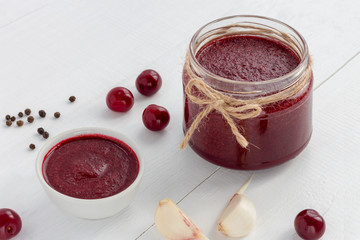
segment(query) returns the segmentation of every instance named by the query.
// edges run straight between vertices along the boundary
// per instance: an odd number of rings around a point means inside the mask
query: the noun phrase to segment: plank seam
[[[317,90],[317,89],[333,77],[340,71],[349,63],[354,59],[360,54],[360,52],[359,50],[356,54],[349,59],[339,68],[333,73],[317,86],[315,87],[313,91]]]
[[[210,175],[205,178],[191,190],[178,201],[176,203],[177,205],[182,202],[185,198],[198,188],[203,183],[213,176],[214,174],[220,170],[220,167],[217,167]],[[154,224],[153,222],[149,227],[142,232],[137,238],[134,239],[137,240],[142,236],[155,225]]]
[[[46,5],[43,5],[23,15],[5,24],[0,26],[0,29],[6,28],[8,26],[19,21],[24,18],[29,16],[34,13],[37,12],[42,9],[48,6],[48,4],[44,4]]]

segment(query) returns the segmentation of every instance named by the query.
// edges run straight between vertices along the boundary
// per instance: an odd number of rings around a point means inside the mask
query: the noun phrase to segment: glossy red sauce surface
[[[118,193],[124,190],[134,182],[138,174],[139,168],[139,162],[135,153],[128,145],[121,141],[111,137],[98,134],[87,134],[78,136],[64,140],[56,145],[46,154],[43,164],[43,174],[46,181],[52,188],[66,195],[77,198],[86,199],[95,199],[108,197]]]
[[[261,169],[274,166],[284,162],[294,157],[304,149],[310,139],[312,131],[312,76],[307,85],[295,95],[285,100],[262,106],[262,112],[259,117],[243,120],[234,120],[239,130],[250,144],[247,150],[241,147],[237,142],[228,124],[219,113],[214,110],[201,122],[193,134],[189,144],[200,156],[209,161],[218,165],[235,169]],[[233,80],[254,82],[263,81],[282,76],[290,72],[297,67],[300,61],[292,51],[278,42],[266,38],[234,35],[234,36],[212,41],[200,49],[196,57],[203,67],[214,74]],[[196,116],[203,110],[202,106],[193,103],[184,94],[184,131],[188,130]],[[189,79],[185,70],[182,83],[185,87]]]

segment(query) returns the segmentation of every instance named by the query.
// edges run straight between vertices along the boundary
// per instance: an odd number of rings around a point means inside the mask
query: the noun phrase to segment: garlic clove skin
[[[255,225],[256,219],[256,210],[254,205],[250,199],[243,195],[236,193],[232,198],[226,207],[218,220],[217,229],[225,235],[229,237],[243,237],[247,235],[251,232]]]
[[[209,240],[202,232],[186,215],[171,199],[164,199],[159,202],[159,205],[155,213],[154,221],[157,228],[162,235],[171,240]]]

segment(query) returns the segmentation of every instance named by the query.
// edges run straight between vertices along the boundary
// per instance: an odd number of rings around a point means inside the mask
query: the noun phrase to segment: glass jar
[[[187,142],[194,151],[203,158],[217,165],[229,168],[249,170],[262,169],[278,165],[295,157],[305,148],[311,138],[312,128],[312,94],[313,76],[311,68],[311,61],[307,45],[303,37],[293,28],[277,20],[264,17],[243,15],[223,18],[209,23],[198,30],[193,37],[190,43],[183,73],[184,103],[184,117],[183,128],[186,133],[182,148],[186,146]],[[197,58],[199,52],[204,47],[219,39],[238,35],[265,38],[280,44],[292,51],[299,60],[298,65],[290,72],[277,78],[261,81],[241,81],[228,79],[214,74],[201,65]],[[230,114],[229,101],[238,102],[234,105],[242,115]],[[204,85],[191,86],[186,93],[189,82],[194,79]],[[214,101],[213,93],[217,96]],[[238,139],[243,138],[244,142]],[[194,100],[198,99],[200,103]]]

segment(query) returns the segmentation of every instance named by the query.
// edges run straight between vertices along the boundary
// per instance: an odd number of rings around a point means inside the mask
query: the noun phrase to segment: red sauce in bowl
[[[131,185],[135,180],[139,171],[139,162],[135,153],[127,144],[117,139],[107,136],[99,134],[86,134],[70,138],[62,141],[56,145],[45,155],[42,169],[45,180],[50,186],[59,192],[68,196],[84,199],[97,199],[111,196],[121,192]]]

